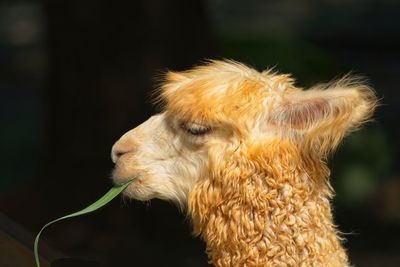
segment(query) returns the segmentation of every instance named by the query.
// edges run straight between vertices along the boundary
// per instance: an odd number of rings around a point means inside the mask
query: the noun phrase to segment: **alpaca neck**
[[[331,194],[329,184],[322,182],[318,184],[306,173],[295,169],[288,171],[279,171],[280,175],[272,176],[265,173],[253,174],[246,178],[232,176],[222,180],[206,180],[198,183],[190,196],[189,203],[189,210],[193,218],[195,234],[201,235],[207,245],[207,252],[212,263],[216,266],[341,266],[347,266],[347,257],[341,245],[333,222],[329,200]]]

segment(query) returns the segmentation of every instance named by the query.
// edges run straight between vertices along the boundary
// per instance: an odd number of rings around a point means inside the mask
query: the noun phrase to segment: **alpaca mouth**
[[[129,184],[134,185],[140,183],[139,178],[142,176],[140,175],[133,175],[132,177],[125,179],[121,180],[117,180],[114,178],[113,177],[114,183],[116,186],[120,186],[126,183],[131,183]]]
[[[139,174],[141,173],[129,171],[125,169],[120,167],[121,166],[117,166],[113,169],[112,174],[112,178],[113,182],[115,185],[119,185],[129,181],[132,181],[132,184],[135,184],[140,176],[143,176]]]

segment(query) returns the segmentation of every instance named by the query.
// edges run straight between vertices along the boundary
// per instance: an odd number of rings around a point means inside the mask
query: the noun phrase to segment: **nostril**
[[[111,156],[113,162],[116,163],[119,158],[125,154],[133,150],[126,147],[123,147],[117,145],[117,144],[115,145],[114,145],[112,149]]]
[[[118,153],[114,151],[112,151],[111,156],[113,163],[116,163],[119,158],[123,155],[121,152],[118,152]]]
[[[116,157],[118,158],[124,154],[126,153],[120,152],[116,152]]]
[[[119,153],[115,153],[112,155],[112,159],[115,164],[118,160],[124,153],[120,152]]]
[[[113,148],[112,151],[111,156],[113,163],[116,163],[117,161],[123,154],[122,152],[116,152]]]

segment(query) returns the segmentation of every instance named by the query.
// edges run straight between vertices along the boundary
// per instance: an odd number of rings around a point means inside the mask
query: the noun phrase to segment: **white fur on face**
[[[116,184],[119,184],[130,179],[139,174],[139,179],[135,180],[124,192],[126,196],[140,200],[147,200],[155,198],[176,202],[181,207],[185,207],[188,194],[194,183],[202,174],[207,161],[207,152],[204,145],[206,138],[199,136],[191,136],[179,122],[167,117],[164,113],[153,116],[137,127],[123,135],[113,146],[112,158],[116,164],[113,174],[113,179]]]

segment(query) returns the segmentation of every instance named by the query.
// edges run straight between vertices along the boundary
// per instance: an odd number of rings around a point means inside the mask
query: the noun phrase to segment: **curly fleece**
[[[208,143],[208,165],[205,177],[198,180],[190,191],[188,198],[188,212],[193,222],[195,235],[199,235],[205,240],[210,261],[216,266],[349,266],[348,257],[341,243],[342,239],[333,221],[330,201],[334,193],[329,182],[329,170],[325,161],[329,152],[335,149],[344,136],[369,118],[376,104],[374,93],[369,87],[353,78],[346,77],[336,82],[304,90],[295,87],[289,75],[280,75],[267,71],[260,73],[239,63],[228,61],[214,61],[186,72],[176,73],[170,72],[160,94],[165,104],[166,112],[183,120],[218,125],[231,129],[229,144]],[[254,128],[264,124],[264,132],[255,136]]]

